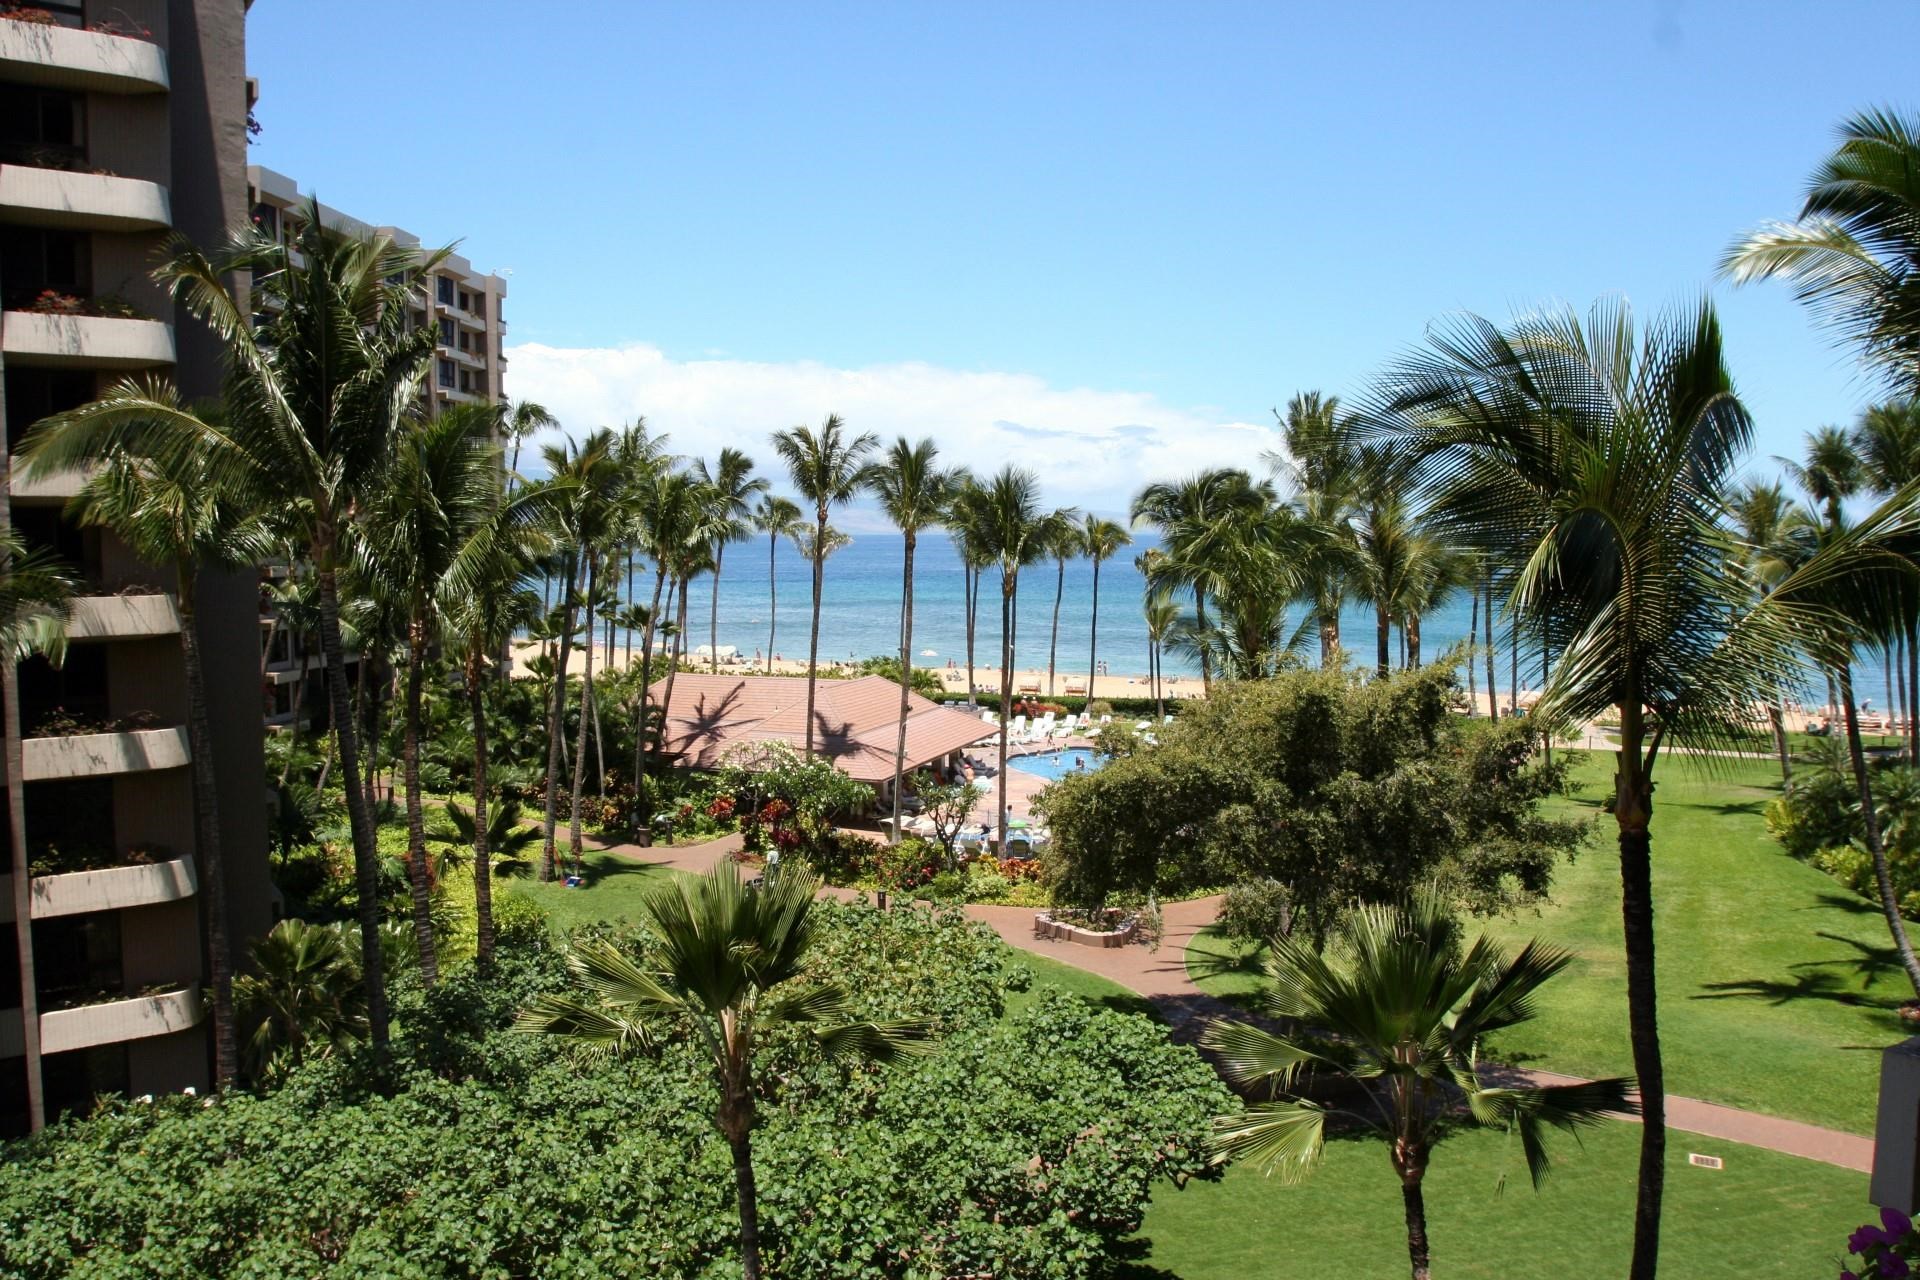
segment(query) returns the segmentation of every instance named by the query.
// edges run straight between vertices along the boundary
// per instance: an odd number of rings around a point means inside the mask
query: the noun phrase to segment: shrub
[[[549,930],[549,914],[545,908],[523,893],[495,891],[492,901],[492,911],[497,945],[504,948],[524,948],[536,945],[544,940]]]
[[[1276,880],[1264,878],[1233,884],[1226,892],[1217,923],[1224,934],[1238,943],[1262,944],[1270,939],[1290,933],[1292,925],[1291,903],[1285,887]]]

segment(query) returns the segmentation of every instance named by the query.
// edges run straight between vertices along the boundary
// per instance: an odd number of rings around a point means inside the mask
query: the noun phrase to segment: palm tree
[[[1097,635],[1100,565],[1132,542],[1124,526],[1088,512],[1079,530],[1081,553],[1088,557],[1092,565],[1092,591],[1090,625],[1088,695],[1093,698],[1098,672]]]
[[[1418,461],[1435,497],[1435,519],[1497,563],[1516,566],[1511,600],[1562,654],[1535,713],[1549,724],[1579,723],[1612,709],[1620,724],[1613,816],[1618,824],[1630,1039],[1645,1108],[1631,1276],[1648,1280],[1655,1274],[1666,1139],[1664,1077],[1656,1018],[1651,852],[1653,772],[1662,743],[1717,745],[1792,673],[1792,629],[1780,622],[1792,597],[1772,592],[1758,608],[1728,577],[1719,520],[1723,490],[1751,434],[1751,418],[1734,394],[1713,309],[1704,302],[1639,334],[1624,303],[1599,303],[1586,320],[1559,310],[1524,316],[1505,328],[1471,315],[1435,327],[1427,347],[1395,362],[1374,394],[1375,429]]]
[[[1155,719],[1160,722],[1164,717],[1164,699],[1162,695],[1162,655],[1166,644],[1174,634],[1179,618],[1179,607],[1169,590],[1149,586],[1144,606],[1145,623],[1149,641],[1150,675],[1156,707]]]
[[[914,444],[901,436],[871,470],[867,480],[884,513],[902,532],[904,544],[902,603],[899,644],[900,680],[899,718],[892,792],[892,831],[895,841],[899,838],[907,730],[911,695],[914,591],[914,559],[919,533],[944,519],[952,494],[952,476],[937,466],[938,448],[930,438]]]
[[[643,633],[642,672],[635,709],[634,740],[634,776],[643,806],[647,805],[643,749],[650,723],[650,687],[653,676],[653,645],[656,632],[670,629],[676,637],[680,630],[672,625],[672,608],[662,609],[662,595],[671,567],[687,543],[696,537],[699,524],[699,485],[690,475],[661,466],[647,478],[634,500],[639,533],[647,554],[655,566],[655,580],[647,613],[649,624]],[[656,756],[664,749],[664,741],[655,739]],[[650,816],[644,806],[641,817]],[[669,660],[670,675],[675,665]]]
[[[65,624],[79,583],[69,568],[54,554],[39,549],[29,550],[18,532],[9,525],[0,525],[0,659],[11,665],[39,652],[58,663],[65,649]]]
[[[373,814],[366,794],[352,783],[362,764],[342,646],[339,590],[348,526],[370,480],[379,475],[433,354],[435,330],[410,324],[423,282],[447,254],[400,247],[383,234],[361,239],[330,230],[310,200],[295,235],[284,245],[254,228],[242,228],[221,252],[207,254],[176,239],[172,256],[156,273],[187,312],[210,327],[222,342],[226,364],[223,423],[209,424],[154,387],[126,381],[68,416],[72,428],[47,435],[35,463],[53,474],[130,452],[164,464],[168,456],[205,451],[207,483],[256,510],[274,512],[285,524],[318,583],[321,642],[352,834],[371,1035],[377,1049],[389,1040],[384,968],[379,954],[378,851]],[[241,306],[228,287],[239,274],[253,279],[249,305]]]
[[[1907,394],[1920,393],[1920,295],[1915,291],[1916,270],[1920,270],[1920,123],[1881,108],[1856,115],[1841,126],[1839,147],[1815,169],[1797,222],[1768,222],[1730,247],[1721,261],[1721,273],[1739,283],[1778,277],[1790,283],[1818,320],[1855,345],[1866,361]]]
[[[210,727],[207,684],[201,659],[197,608],[199,576],[203,568],[226,571],[253,568],[270,555],[273,541],[262,521],[206,481],[204,467],[194,455],[167,454],[154,461],[123,455],[88,482],[74,502],[79,523],[109,527],[134,555],[149,563],[173,567],[182,656],[188,694],[188,736],[192,762],[196,846],[206,904],[206,927],[213,1003],[216,1087],[231,1087],[239,1068],[233,1006],[232,963],[214,740]],[[60,418],[44,421],[39,430],[61,431]]]
[[[1792,553],[1789,545],[1795,522],[1793,504],[1779,482],[1750,481],[1735,491],[1726,505],[1736,541],[1728,550],[1735,560],[1741,577],[1763,593],[1777,585],[1789,570]],[[1784,785],[1792,785],[1791,753],[1786,730],[1783,702],[1785,695],[1784,687],[1775,690],[1767,706]]]
[[[762,1037],[791,1026],[809,1035],[830,1056],[857,1055],[880,1061],[926,1049],[926,1029],[918,1023],[854,1021],[851,993],[815,974],[810,952],[817,933],[812,911],[818,883],[811,875],[788,872],[755,889],[744,886],[734,868],[723,863],[702,877],[679,879],[646,898],[645,910],[659,946],[642,955],[629,955],[610,943],[583,944],[569,955],[569,965],[586,996],[543,996],[523,1013],[515,1026],[525,1032],[564,1036],[588,1055],[616,1057],[649,1050],[672,1030],[688,1031],[703,1048],[718,1096],[714,1121],[733,1155],[743,1270],[748,1280],[762,1276],[757,1187],[751,1149],[759,1097],[771,1083],[756,1078],[756,1053]]]
[[[238,1017],[251,1027],[246,1052],[250,1075],[259,1080],[281,1076],[303,1061],[349,1048],[368,1030],[361,966],[356,964],[350,947],[336,928],[292,918],[282,920],[252,948],[252,971],[234,980]]]
[[[1055,690],[1059,614],[1064,592],[1064,573],[1066,562],[1081,555],[1083,545],[1079,527],[1072,512],[1056,512],[1057,526],[1053,536],[1049,538],[1045,553],[1057,561],[1056,594],[1051,617],[1047,688],[1047,697],[1053,697]],[[1092,672],[1089,672],[1089,685],[1091,689]]]
[[[956,470],[954,490],[945,521],[963,569],[966,666],[969,708],[976,706],[975,665],[979,589],[983,572],[992,562],[987,546],[985,490],[971,474],[963,468]]]
[[[871,432],[847,439],[842,419],[830,413],[817,431],[800,425],[772,436],[774,448],[788,468],[794,489],[815,508],[816,530],[812,560],[812,601],[807,686],[805,755],[812,758],[815,735],[814,713],[817,679],[818,639],[829,509],[850,502],[866,484],[867,468],[863,458],[880,443]]]
[[[710,504],[713,575],[709,643],[712,672],[718,673],[717,616],[720,583],[725,545],[745,538],[750,530],[751,498],[768,492],[769,484],[765,478],[753,476],[753,460],[739,450],[723,446],[715,467],[710,470],[703,459],[695,463],[696,476],[706,488]]]
[[[778,609],[776,566],[777,545],[781,537],[795,537],[802,521],[802,513],[798,505],[786,498],[764,493],[755,508],[752,518],[754,530],[767,534],[769,541],[769,628],[765,659],[765,671],[772,674]]]
[[[518,483],[518,460],[522,444],[541,430],[558,428],[561,424],[548,410],[538,403],[523,400],[503,408],[502,424],[505,437],[511,444],[511,457],[507,465],[507,482],[510,489]]]
[[[1335,667],[1341,646],[1340,611],[1356,566],[1352,522],[1363,476],[1362,453],[1341,413],[1339,399],[1311,391],[1293,395],[1281,420],[1286,447],[1285,456],[1269,455],[1269,462],[1292,481],[1295,491],[1293,506],[1299,516],[1322,534],[1312,545],[1303,568],[1319,631],[1321,667]]]
[[[1208,597],[1228,582],[1221,552],[1223,543],[1236,535],[1230,520],[1265,513],[1273,507],[1273,489],[1239,469],[1220,468],[1195,474],[1181,481],[1149,483],[1133,501],[1130,513],[1134,524],[1149,523],[1159,530],[1164,556],[1156,562],[1159,584],[1190,589],[1194,603],[1193,625],[1197,632],[1205,632],[1209,626],[1206,610]],[[1203,690],[1211,687],[1211,666],[1206,649],[1199,652]]]
[[[1870,407],[1863,412],[1852,433],[1854,448],[1861,460],[1865,488],[1884,497],[1920,478],[1920,401],[1907,399]],[[1916,705],[1920,705],[1920,597],[1907,602],[1894,643],[1893,669],[1901,671],[1899,649],[1904,649],[1905,714],[1908,724],[1907,749],[1910,759],[1920,760],[1920,718],[1915,715]]]
[[[493,507],[499,467],[496,439],[503,419],[495,405],[457,405],[405,431],[369,501],[357,545],[363,578],[376,579],[403,603],[406,629],[402,764],[406,792],[407,864],[422,980],[429,987],[437,983],[438,971],[420,770],[423,686],[429,652],[439,637],[443,583],[468,540],[487,521]]]
[[[995,824],[1004,843],[1008,818],[1006,773],[1014,675],[1014,623],[1020,570],[1044,558],[1070,516],[1062,512],[1042,513],[1039,503],[1038,480],[1032,472],[1008,465],[984,485],[980,498],[982,550],[991,554],[1001,579],[1001,687],[998,744],[998,805]]]
[[[1402,1193],[1412,1278],[1426,1280],[1431,1274],[1423,1185],[1433,1148],[1447,1135],[1453,1101],[1463,1094],[1473,1121],[1517,1135],[1536,1188],[1550,1169],[1543,1140],[1548,1126],[1571,1132],[1635,1110],[1628,1079],[1612,1078],[1552,1087],[1487,1087],[1478,1072],[1480,1042],[1486,1035],[1531,1020],[1535,992],[1570,963],[1571,954],[1533,941],[1511,958],[1483,936],[1467,946],[1460,927],[1437,896],[1422,894],[1407,906],[1365,905],[1350,913],[1324,951],[1300,934],[1272,939],[1263,1004],[1283,1025],[1315,1028],[1311,1040],[1233,1021],[1210,1025],[1201,1042],[1220,1055],[1225,1073],[1234,1083],[1293,1093],[1303,1073],[1337,1077],[1369,1105],[1334,1108],[1298,1095],[1256,1105],[1216,1120],[1217,1147],[1222,1157],[1243,1157],[1292,1184],[1312,1173],[1323,1155],[1326,1122],[1335,1117],[1363,1127],[1385,1141]]]

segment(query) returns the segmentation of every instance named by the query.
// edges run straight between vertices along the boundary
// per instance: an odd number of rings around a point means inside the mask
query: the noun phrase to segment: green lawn
[[[1142,1255],[1127,1273],[1134,1280],[1236,1280],[1250,1276],[1305,1280],[1332,1275],[1361,1280],[1397,1280],[1408,1273],[1401,1199],[1383,1144],[1353,1139],[1330,1142],[1325,1163],[1306,1183],[1294,1188],[1238,1165],[1219,1182],[1157,1189],[1140,1237]],[[1426,1199],[1435,1273],[1455,1280],[1624,1275],[1630,1247],[1638,1129],[1630,1124],[1610,1124],[1584,1135],[1580,1146],[1555,1134],[1556,1168],[1541,1192],[1531,1191],[1518,1151],[1495,1132],[1469,1129],[1440,1146],[1427,1178]],[[1776,1154],[1676,1133],[1672,1141],[1662,1237],[1662,1274],[1678,1277],[1807,1278],[1834,1274],[1849,1231],[1877,1215],[1866,1203],[1866,1175]],[[1719,1155],[1727,1166],[1716,1172],[1687,1165],[1688,1152]]]
[[[643,897],[679,873],[666,868],[637,862],[609,853],[588,851],[583,858],[586,884],[580,888],[569,888],[559,881],[542,884],[527,876],[503,882],[504,891],[526,896],[546,909],[556,932],[603,921],[637,922],[643,918],[642,905]]]
[[[1904,1036],[1893,1007],[1907,993],[1876,908],[1823,874],[1784,855],[1765,831],[1760,811],[1779,786],[1776,767],[1766,761],[1716,760],[1707,775],[1685,758],[1670,758],[1661,764],[1653,825],[1660,1015],[1669,1091],[1861,1133],[1872,1132],[1880,1048]],[[1626,1024],[1618,881],[1611,820],[1603,818],[1586,850],[1557,876],[1551,906],[1488,927],[1510,943],[1535,935],[1575,951],[1575,962],[1543,990],[1538,1019],[1499,1038],[1491,1047],[1504,1057],[1578,1075],[1630,1072]],[[1248,990],[1254,978],[1246,970],[1217,973],[1209,962],[1231,951],[1205,935],[1188,951],[1189,969],[1205,989],[1227,996]],[[1611,772],[1611,760],[1595,757],[1580,768],[1582,810],[1594,812]]]

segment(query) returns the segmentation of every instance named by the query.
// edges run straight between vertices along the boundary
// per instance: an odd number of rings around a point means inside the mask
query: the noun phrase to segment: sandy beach
[[[1109,674],[1095,678],[1092,698],[1147,698],[1154,695],[1146,675]],[[1047,697],[1047,672],[1043,669],[1015,669],[1015,695]],[[1083,696],[1086,674],[1057,668],[1052,685],[1055,696]],[[1202,696],[1201,683],[1197,677],[1183,676],[1163,679],[1163,695],[1169,699]],[[1001,686],[999,667],[976,665],[974,674],[979,693],[998,693]],[[594,658],[596,672],[610,665],[623,666],[629,661],[625,644],[616,644],[611,651],[600,645]],[[966,669],[931,668],[951,694],[966,694]],[[750,658],[730,660],[721,659],[720,670],[736,674],[768,674],[768,664],[763,660],[757,664]],[[540,653],[537,643],[518,641],[512,649],[515,676],[526,675],[526,662]],[[781,656],[771,663],[772,675],[805,676],[805,657]],[[822,673],[845,673],[853,666],[843,660],[830,661],[823,656],[819,665]],[[569,673],[579,674],[585,671],[586,652],[576,648],[569,656]],[[631,662],[639,662],[639,648],[633,648]]]

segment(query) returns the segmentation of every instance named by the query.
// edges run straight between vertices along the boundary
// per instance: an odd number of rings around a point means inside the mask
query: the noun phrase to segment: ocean
[[[819,652],[823,662],[897,653],[903,540],[897,532],[862,533],[826,561]],[[947,535],[938,531],[922,536],[916,548],[914,664],[931,669],[965,661],[965,620],[962,566]],[[1136,533],[1134,543],[1100,566],[1098,658],[1113,675],[1144,675],[1148,669],[1148,642],[1141,611],[1145,583],[1133,560],[1155,542],[1151,534]],[[767,538],[760,536],[726,549],[720,593],[717,640],[750,658],[768,649],[770,609]],[[782,539],[773,550],[773,583],[779,603],[771,647],[778,656],[804,660],[807,650],[810,601],[810,566],[789,541]],[[1021,572],[1015,668],[1047,668],[1057,569],[1050,560]],[[1061,672],[1085,673],[1092,611],[1092,565],[1083,559],[1067,563],[1060,606],[1057,668]],[[1429,662],[1468,636],[1473,603],[1463,592],[1422,618],[1422,655]],[[998,576],[991,570],[981,588],[975,659],[982,666],[997,665],[1000,642]],[[1342,640],[1355,664],[1371,666],[1375,644],[1373,611],[1363,604],[1350,604],[1342,613]],[[712,578],[696,579],[689,599],[687,651],[708,642]],[[1856,676],[1858,696],[1886,706],[1888,677],[1879,655],[1863,654]],[[1496,618],[1497,684],[1504,694],[1512,684],[1512,658],[1507,628]],[[1541,664],[1537,647],[1519,656],[1520,687],[1539,688]],[[1197,664],[1169,652],[1163,660],[1168,675],[1197,676]],[[1302,656],[1310,664],[1318,661],[1318,640],[1309,627]],[[652,576],[643,564],[635,585],[643,601],[651,592]],[[1290,612],[1289,628],[1299,627],[1308,615],[1299,606]],[[1396,627],[1392,641],[1393,662],[1398,666],[1400,637]],[[1825,700],[1821,688],[1810,701]]]

